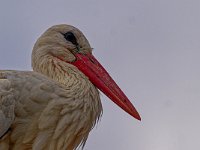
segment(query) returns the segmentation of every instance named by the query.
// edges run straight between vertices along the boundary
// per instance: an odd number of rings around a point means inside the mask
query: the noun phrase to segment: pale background
[[[98,126],[94,128],[90,135],[84,150],[196,150],[200,149],[200,66],[200,0],[123,0],[119,1],[113,0],[76,0],[72,1],[62,0],[20,0],[22,1],[0,0],[0,69],[31,70],[31,51],[34,43],[38,37],[49,27],[56,24],[65,23],[73,25],[82,30],[94,48],[94,54],[110,73],[137,108],[140,113],[142,118],[141,122],[135,120],[117,107],[102,94],[102,101],[104,109],[104,114]]]

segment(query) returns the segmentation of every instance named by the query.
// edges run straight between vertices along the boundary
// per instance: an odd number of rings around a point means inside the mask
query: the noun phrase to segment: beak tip
[[[133,117],[138,120],[141,121],[141,118],[138,112],[136,115],[135,113]]]
[[[141,119],[140,115],[135,108],[134,108],[132,112],[130,113],[128,113],[136,119],[140,121],[141,121]]]
[[[139,119],[137,120],[141,121],[141,117],[139,115],[138,118],[135,119]]]

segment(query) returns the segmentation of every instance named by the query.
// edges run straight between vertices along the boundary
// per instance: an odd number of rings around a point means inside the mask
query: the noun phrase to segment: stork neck
[[[73,88],[73,90],[80,90],[77,88],[81,88],[83,89],[88,87],[86,86],[93,86],[93,85],[85,75],[74,66],[70,64],[60,60],[54,57],[48,56],[44,59],[43,57],[41,60],[37,60],[37,64],[33,65],[33,70],[40,73],[45,75],[54,80],[60,84],[65,85],[63,86],[67,89],[69,89]]]
[[[94,116],[95,120],[100,117],[102,110],[102,108],[100,100],[99,93],[97,89],[82,72],[78,70],[78,68],[72,65],[55,58],[53,58],[49,57],[45,59],[43,57],[40,62],[40,60],[37,61],[41,63],[34,64],[33,62],[33,70],[47,76],[53,80],[59,83],[65,89],[70,92],[68,93],[75,98],[78,98],[79,102],[84,101],[85,108],[91,106],[91,111]],[[84,109],[87,110],[87,109],[88,108]]]

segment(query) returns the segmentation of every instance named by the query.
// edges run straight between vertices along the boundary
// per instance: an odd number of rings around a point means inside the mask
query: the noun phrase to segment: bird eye
[[[78,45],[77,40],[73,33],[72,32],[68,32],[64,34],[64,38],[68,41],[77,46]]]

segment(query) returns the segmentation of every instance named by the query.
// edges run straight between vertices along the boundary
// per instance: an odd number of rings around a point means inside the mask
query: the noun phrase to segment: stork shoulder
[[[15,116],[14,112],[14,108],[15,104],[13,92],[12,92],[13,90],[11,86],[11,82],[7,79],[1,74],[0,75],[0,138],[5,134],[10,127],[13,121]]]

